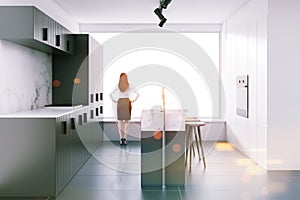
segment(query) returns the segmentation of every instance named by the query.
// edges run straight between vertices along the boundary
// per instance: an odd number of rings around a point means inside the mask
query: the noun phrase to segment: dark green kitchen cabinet
[[[54,84],[53,88],[52,101],[54,105],[76,105],[80,104],[84,105],[101,104],[103,95],[102,93],[103,83],[102,73],[103,69],[102,65],[103,61],[103,55],[102,46],[97,41],[87,34],[74,34],[72,37],[74,41],[74,53],[71,55],[53,55],[52,59],[53,69],[53,82],[58,84]]]
[[[55,54],[72,54],[74,45],[72,37],[70,36],[71,32],[47,15],[35,7],[33,6],[0,6],[0,39],[4,39],[33,49],[48,53]],[[63,45],[56,45],[61,44]]]
[[[30,198],[39,197],[54,197],[58,195],[70,181],[90,157],[93,152],[101,145],[103,136],[101,123],[98,118],[90,115],[91,107],[84,107],[58,116],[50,116],[20,117],[16,117],[0,118],[0,124],[1,128],[0,137],[0,178],[1,182],[0,193],[0,199],[11,197],[26,197]],[[56,111],[50,111],[51,114]]]
[[[0,166],[0,178],[1,182],[0,193],[0,198],[17,197],[42,197],[55,196],[59,191],[56,190],[56,133],[57,123],[56,118],[1,118],[0,121],[1,130],[0,137],[0,157],[1,161]]]
[[[75,111],[75,113],[62,116],[56,119],[56,194],[58,194],[68,183],[79,170],[91,155],[87,149],[86,149],[85,145],[81,139],[79,134],[80,134],[78,130],[81,122],[79,120],[80,116],[83,116],[84,110],[78,110],[80,111]]]
[[[162,139],[161,137],[162,131],[157,130],[157,131],[142,131],[141,144],[141,185],[143,188],[152,187],[161,187],[163,183],[162,180],[163,173],[162,166]]]

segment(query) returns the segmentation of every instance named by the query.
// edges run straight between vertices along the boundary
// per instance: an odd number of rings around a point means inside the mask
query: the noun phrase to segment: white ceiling
[[[83,0],[52,0],[55,2],[79,23],[81,24],[100,23],[106,23],[110,24],[119,23],[158,23],[159,19],[154,13],[154,9],[158,7],[160,0]],[[168,23],[221,23],[249,0],[172,0],[167,9],[162,12],[168,20]]]

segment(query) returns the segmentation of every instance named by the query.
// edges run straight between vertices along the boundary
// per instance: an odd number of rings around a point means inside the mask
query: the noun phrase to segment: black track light
[[[162,27],[163,27],[163,26],[167,20],[162,13],[163,9],[166,9],[168,5],[169,5],[172,0],[160,0],[160,5],[158,9],[157,7],[154,11],[155,14],[159,17],[160,21],[159,26]]]

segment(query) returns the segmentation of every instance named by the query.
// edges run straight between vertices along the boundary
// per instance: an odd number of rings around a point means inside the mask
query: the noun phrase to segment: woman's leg
[[[119,136],[121,140],[123,138],[122,131],[122,124],[123,124],[121,120],[119,120],[118,122],[118,126]]]
[[[124,120],[124,138],[127,139],[128,131],[129,124],[127,119],[125,122]]]

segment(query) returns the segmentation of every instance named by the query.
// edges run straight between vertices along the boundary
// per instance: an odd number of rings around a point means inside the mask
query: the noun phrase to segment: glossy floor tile
[[[163,189],[159,188],[141,188],[141,177],[140,173],[141,167],[140,142],[129,142],[127,146],[121,146],[116,142],[105,142],[86,163],[56,199],[57,200],[99,200],[103,199],[116,200],[173,200],[199,200],[197,199],[212,200],[228,199],[239,200],[283,200],[281,199],[291,200],[300,198],[300,172],[296,171],[267,171],[262,168],[236,149],[229,145],[221,144],[227,148],[219,148],[217,143],[209,142],[205,142],[204,147],[207,168],[204,170],[203,161],[199,161],[196,148],[195,155],[192,160],[191,171],[186,170],[186,185],[183,187],[175,187]]]

